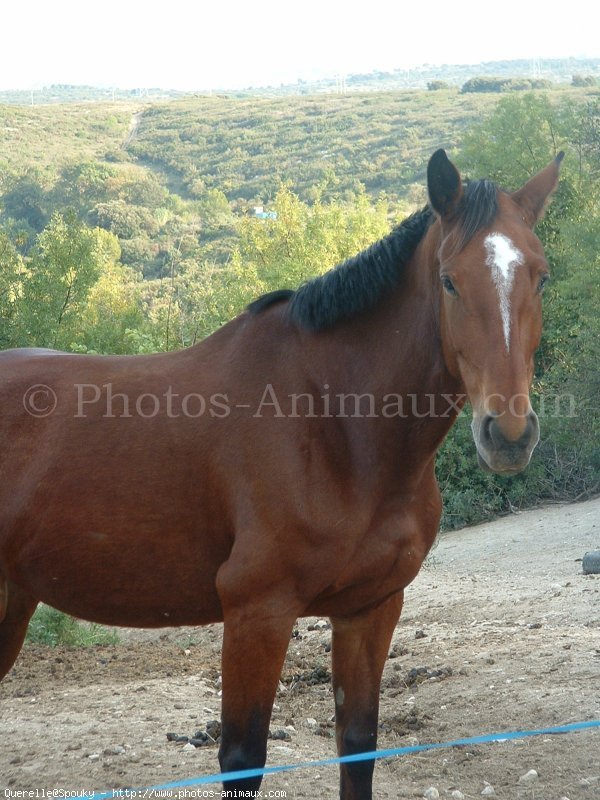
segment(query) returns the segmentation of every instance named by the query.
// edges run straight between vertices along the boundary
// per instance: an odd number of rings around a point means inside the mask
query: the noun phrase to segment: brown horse
[[[338,750],[341,755],[376,749],[380,680],[392,633],[401,613],[404,589],[415,577],[436,536],[442,504],[434,475],[434,456],[467,397],[474,409],[473,435],[482,466],[509,475],[526,467],[540,434],[529,400],[534,354],[541,335],[541,292],[548,272],[542,248],[532,228],[556,186],[562,154],[515,193],[504,193],[488,180],[464,184],[443,150],[438,150],[427,167],[430,204],[372,247],[294,292],[280,291],[263,297],[205,341],[184,351],[146,356],[80,356],[41,350],[12,350],[0,355],[0,678],[8,672],[20,651],[30,617],[39,600],[78,617],[106,624],[142,627],[196,625],[224,621],[221,768],[226,771],[264,766],[271,709],[293,624],[300,615],[330,616],[333,630],[333,678]],[[341,797],[347,800],[372,798],[372,761],[341,767]],[[227,789],[257,791],[260,778],[228,782]]]

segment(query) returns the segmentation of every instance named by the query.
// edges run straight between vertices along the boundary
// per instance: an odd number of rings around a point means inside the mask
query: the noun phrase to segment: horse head
[[[542,246],[533,229],[557,185],[562,153],[516,192],[506,193],[487,181],[478,181],[473,190],[480,197],[469,197],[470,187],[463,184],[460,174],[442,149],[432,156],[428,166],[428,187],[431,204],[438,217],[439,233],[436,263],[440,288],[440,332],[445,363],[450,373],[461,381],[473,408],[472,429],[480,464],[483,468],[502,474],[516,473],[526,467],[539,438],[539,421],[532,408],[529,394],[534,371],[534,354],[541,340],[542,322],[541,294],[550,274]]]

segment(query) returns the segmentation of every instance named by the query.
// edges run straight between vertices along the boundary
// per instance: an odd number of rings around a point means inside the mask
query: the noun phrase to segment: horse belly
[[[6,445],[0,456],[0,572],[37,599],[73,615],[110,625],[149,626],[200,624],[220,619],[221,609],[215,586],[216,572],[228,556],[232,544],[220,508],[219,492],[210,476],[210,464],[198,458],[191,430],[183,425],[169,427],[158,418],[150,429],[142,419],[109,420],[81,420],[67,408],[41,421],[12,412],[0,420],[0,441]]]
[[[85,530],[75,533],[67,528],[59,537],[54,530],[41,527],[26,536],[5,567],[8,577],[39,600],[74,616],[104,624],[137,627],[154,627],[212,622],[221,619],[220,603],[215,588],[216,573],[220,565],[212,553],[192,542],[190,537],[175,534],[170,539],[147,536],[136,538],[130,531],[126,540],[110,532]]]
[[[0,572],[39,600],[75,616],[105,624],[147,627],[188,624],[201,624],[221,619],[221,609],[215,586],[216,573],[230,551],[230,542],[222,530],[211,529],[197,506],[191,509],[188,497],[182,497],[173,486],[166,486],[172,501],[167,502],[164,486],[152,492],[148,488],[136,498],[126,501],[124,493],[111,483],[102,486],[81,480],[79,494],[66,490],[70,482],[69,469],[54,481],[30,486],[24,476],[13,485],[11,502],[6,501],[0,521]]]

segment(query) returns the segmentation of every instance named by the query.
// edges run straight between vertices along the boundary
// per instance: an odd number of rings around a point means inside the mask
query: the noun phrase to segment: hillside
[[[491,93],[460,94],[452,90],[431,92],[401,91],[276,97],[192,97],[169,101],[119,102],[32,106],[0,106],[0,166],[11,172],[34,168],[58,172],[64,165],[87,161],[132,162],[149,171],[173,194],[188,200],[202,200],[211,189],[223,192],[236,211],[246,211],[250,204],[264,204],[272,200],[282,182],[288,182],[301,199],[311,202],[318,196],[349,199],[362,185],[373,199],[384,192],[391,200],[406,199],[413,205],[423,202],[424,169],[429,154],[440,145],[453,152],[467,131],[492,111],[503,94]],[[595,94],[593,89],[564,88],[549,95],[583,100]],[[128,136],[134,114],[137,123],[134,136]]]
[[[442,145],[452,150],[466,129],[495,105],[497,95],[458,95],[452,92],[404,92],[276,98],[196,98],[152,106],[144,112],[138,132],[128,151],[141,162],[165,171],[181,192],[190,197],[199,197],[206,189],[216,188],[224,192],[229,200],[269,202],[282,182],[288,182],[303,200],[314,199],[320,187],[329,195],[343,195],[357,190],[361,183],[373,198],[383,191],[393,198],[409,196],[411,184],[422,185],[426,160],[433,149]]]
[[[424,164],[432,149],[442,145],[453,149],[464,131],[495,105],[499,96],[488,94],[458,95],[454,92],[398,92],[271,98],[194,97],[169,102],[68,104],[56,106],[0,106],[0,165],[12,172],[33,168],[58,170],[66,164],[87,161],[133,161],[157,174],[171,191],[188,199],[201,198],[209,188],[223,191],[229,200],[268,202],[284,180],[304,199],[314,199],[318,187],[342,196],[363,184],[372,197],[384,191],[392,197],[406,196],[412,183],[422,184]],[[134,114],[140,125],[125,148]]]
[[[427,158],[441,144],[453,150],[469,127],[494,108],[499,96],[490,94],[459,95],[454,91],[430,92],[401,92],[295,97],[193,97],[165,102],[141,101],[30,106],[0,106],[0,222],[4,222],[25,245],[18,245],[26,253],[54,213],[70,206],[86,224],[99,225],[118,236],[123,261],[148,278],[164,276],[182,253],[197,262],[208,259],[221,264],[227,261],[237,237],[235,222],[255,205],[270,204],[284,181],[303,200],[311,204],[318,197],[349,203],[362,186],[373,200],[384,192],[394,204],[401,198],[413,206],[424,203],[424,171]]]
[[[35,106],[0,105],[0,170],[7,169],[14,171],[36,168],[58,167],[67,163],[91,160],[105,160],[108,154],[119,150],[126,136],[132,114],[139,109],[139,105],[128,103],[104,103],[54,106],[45,105]]]

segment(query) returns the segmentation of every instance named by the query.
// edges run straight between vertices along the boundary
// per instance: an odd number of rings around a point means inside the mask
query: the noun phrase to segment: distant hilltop
[[[528,59],[484,62],[476,64],[433,65],[425,64],[409,69],[397,69],[390,71],[375,71],[368,73],[350,74],[308,83],[298,82],[301,90],[311,93],[326,91],[345,93],[357,91],[379,91],[405,89],[427,89],[434,82],[443,82],[450,88],[462,88],[467,81],[480,77],[485,78],[493,77],[500,80],[523,79],[534,81],[548,81],[552,83],[573,83],[573,78],[584,76],[600,80],[600,58],[593,59],[589,58],[547,59],[534,58]],[[280,87],[279,91],[292,90],[298,91],[298,85],[291,87]]]
[[[532,87],[564,83],[577,85],[577,80],[600,83],[600,58],[584,58],[550,59],[533,58],[529,59],[484,62],[476,64],[433,65],[425,64],[408,69],[404,68],[355,74],[339,74],[317,80],[299,80],[295,83],[235,89],[224,87],[199,87],[194,92],[155,87],[123,88],[57,84],[26,90],[0,90],[0,104],[36,105],[41,104],[89,102],[154,101],[181,98],[187,96],[216,94],[233,97],[302,95],[328,93],[343,94],[358,92],[422,89],[431,88],[461,88],[469,81],[479,78],[496,78],[500,83],[512,80],[531,81]]]

